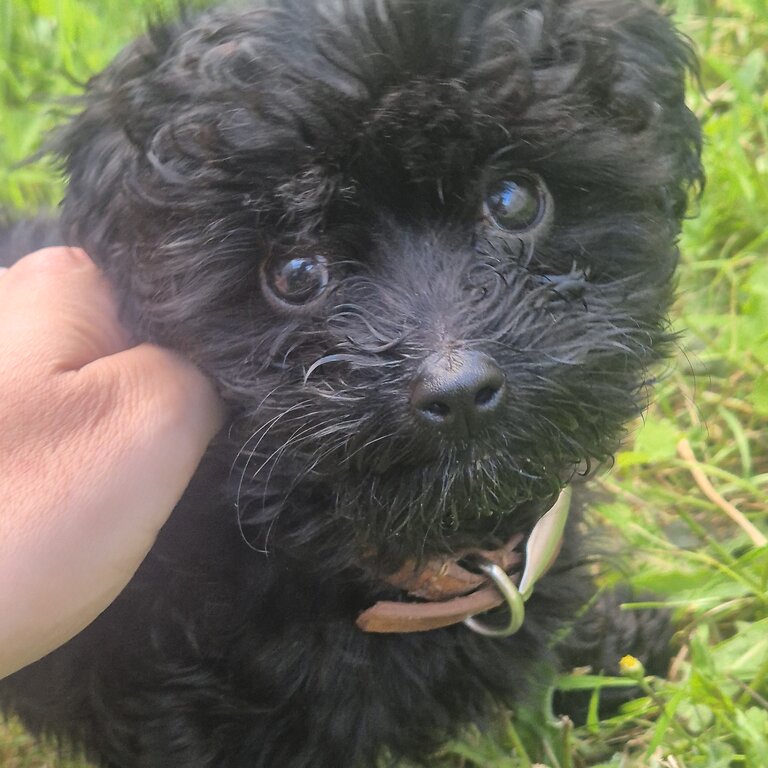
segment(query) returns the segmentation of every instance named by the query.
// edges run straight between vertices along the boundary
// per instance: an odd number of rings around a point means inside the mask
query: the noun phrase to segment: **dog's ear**
[[[265,31],[265,20],[278,14],[272,7],[233,12],[225,8],[157,25],[122,51],[106,69],[89,82],[83,97],[84,110],[54,136],[46,149],[59,157],[69,183],[62,218],[73,242],[98,251],[103,244],[161,240],[172,222],[190,221],[190,206],[195,205],[197,214],[235,204],[232,189],[238,183],[256,198],[275,180],[282,181],[295,167],[304,167],[307,153],[300,103],[292,102],[292,84],[272,75],[295,54],[284,45],[286,34],[280,23],[274,24],[270,39]],[[263,129],[267,122],[274,130]]]
[[[57,157],[65,173],[68,189],[63,208],[63,219],[67,240],[99,251],[98,245],[121,238],[120,234],[130,225],[120,217],[128,208],[123,203],[146,154],[148,137],[160,117],[159,112],[168,108],[167,104],[152,103],[143,84],[162,66],[167,52],[183,25],[184,21],[155,25],[149,32],[126,47],[105,70],[90,80],[81,99],[82,111],[52,135],[43,150]]]
[[[649,157],[653,156],[657,166],[655,173],[662,182],[670,214],[680,219],[684,216],[690,193],[703,187],[704,177],[701,162],[701,136],[698,120],[686,105],[685,94],[688,81],[698,84],[698,63],[691,43],[673,27],[666,15],[655,6],[643,0],[575,0],[566,16],[566,22],[576,39],[581,35],[585,54],[592,59],[595,107],[602,112],[607,123],[627,134],[645,135],[648,143]]]
[[[526,142],[544,167],[550,162],[558,178],[569,188],[579,188],[587,178],[625,194],[629,200],[639,197],[658,206],[660,215],[673,229],[685,213],[690,192],[703,184],[699,122],[684,102],[688,78],[697,81],[697,63],[692,47],[651,0],[480,0],[470,5],[475,10],[474,21],[481,34],[468,37],[475,53],[476,68],[469,78],[479,111],[526,134]]]

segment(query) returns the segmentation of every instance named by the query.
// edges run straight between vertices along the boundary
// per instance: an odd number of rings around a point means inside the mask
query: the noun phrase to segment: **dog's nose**
[[[499,409],[503,400],[505,388],[505,376],[491,356],[479,352],[460,351],[431,356],[423,363],[412,386],[411,404],[418,419],[425,425],[439,428],[456,436],[468,436],[488,421]]]

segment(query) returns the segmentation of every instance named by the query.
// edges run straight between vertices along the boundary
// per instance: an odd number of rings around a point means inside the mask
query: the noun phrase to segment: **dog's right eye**
[[[308,304],[319,297],[325,290],[330,280],[330,275],[327,258],[320,254],[310,256],[290,254],[270,258],[265,266],[263,274],[266,288],[281,303],[299,307]]]
[[[546,195],[543,188],[543,183],[535,176],[525,173],[518,173],[488,185],[484,205],[485,216],[496,226],[508,232],[523,233],[532,229],[542,220],[546,207]]]

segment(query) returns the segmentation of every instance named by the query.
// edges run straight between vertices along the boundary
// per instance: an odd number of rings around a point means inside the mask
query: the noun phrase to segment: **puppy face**
[[[642,3],[600,0],[555,3],[520,0],[364,0],[213,12],[141,39],[90,85],[86,109],[57,140],[72,182],[63,210],[74,240],[85,245],[116,282],[138,334],[184,351],[214,379],[233,412],[228,451],[237,457],[233,493],[245,533],[266,546],[311,546],[328,570],[371,552],[388,568],[415,554],[444,551],[527,528],[577,470],[611,455],[624,424],[644,406],[649,367],[663,354],[678,231],[688,188],[699,176],[697,127],[683,102],[683,78],[690,54],[663,17]]]

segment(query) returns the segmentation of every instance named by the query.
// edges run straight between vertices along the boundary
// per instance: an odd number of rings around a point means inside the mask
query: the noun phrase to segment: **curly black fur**
[[[556,566],[536,589],[522,631],[505,641],[482,638],[461,625],[421,634],[367,635],[355,628],[355,615],[387,592],[377,577],[405,561],[472,545],[492,545],[530,527],[564,484],[590,464],[610,458],[626,424],[645,406],[650,367],[666,353],[677,236],[689,189],[700,180],[698,127],[684,103],[684,77],[693,55],[660,12],[635,0],[285,0],[216,10],[158,28],[126,49],[87,89],[84,111],[51,142],[69,177],[61,224],[68,241],[84,246],[113,280],[135,334],[183,351],[213,379],[233,415],[139,573],[112,607],[74,641],[0,684],[0,697],[36,731],[64,735],[109,768],[333,768],[371,765],[388,756],[421,760],[462,725],[526,695],[552,632],[577,611],[590,593],[589,577],[573,570],[581,557],[576,519]],[[469,438],[458,439],[417,423],[410,400],[413,383],[429,356],[470,351],[491,357],[504,374],[506,396],[496,418]],[[548,215],[523,235],[501,230],[482,206],[490,185],[522,171],[542,181]],[[316,301],[287,307],[267,287],[264,266],[284,257],[328,264],[330,283]]]

